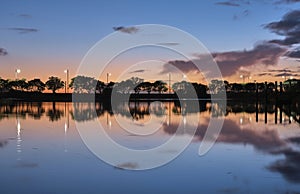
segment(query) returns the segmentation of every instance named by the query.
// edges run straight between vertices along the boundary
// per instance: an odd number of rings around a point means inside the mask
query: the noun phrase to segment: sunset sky
[[[127,36],[138,36],[141,32],[133,26],[144,24],[156,24],[169,25],[185,31],[198,39],[210,52],[218,64],[225,80],[241,82],[240,74],[250,81],[283,80],[291,77],[300,79],[300,0],[230,0],[184,1],[180,3],[171,1],[80,1],[74,0],[56,2],[50,1],[16,0],[2,0],[0,10],[0,60],[1,70],[0,77],[14,79],[14,72],[16,68],[22,69],[19,77],[28,79],[39,78],[46,81],[49,76],[53,75],[65,78],[64,70],[68,68],[70,72],[70,77],[74,77],[83,58],[92,46],[106,36],[113,32],[123,34]],[[143,63],[142,67],[134,67],[126,73],[148,79],[156,79],[157,72],[166,73],[165,64],[158,64],[156,70],[151,69],[151,64]],[[120,69],[125,63],[129,66],[144,53],[134,54],[127,55],[124,60],[115,60],[115,65],[105,71],[113,73],[109,80],[118,81],[118,76],[122,73]],[[166,54],[170,58],[158,56],[180,68],[185,66],[182,71],[194,81],[200,81],[189,66],[189,61],[176,58]],[[175,48],[182,45],[176,42],[162,42],[166,39],[162,37],[161,43]],[[196,59],[202,53],[197,53],[191,49],[186,52]],[[106,73],[99,72],[100,79],[106,81]],[[160,55],[158,50],[154,51],[148,50],[153,54]]]

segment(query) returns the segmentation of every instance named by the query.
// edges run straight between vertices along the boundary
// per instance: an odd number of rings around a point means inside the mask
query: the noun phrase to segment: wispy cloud
[[[113,27],[114,30],[117,31],[129,34],[133,34],[138,32],[139,30],[138,28],[133,26],[132,27],[128,27],[121,26],[117,27]]]
[[[4,56],[8,54],[7,50],[3,48],[0,48],[0,56]]]
[[[235,14],[233,15],[233,19],[236,20],[247,17],[250,13],[250,11],[248,10],[244,10],[243,12],[239,14]]]
[[[32,15],[28,14],[26,14],[22,13],[24,14],[20,14],[17,16],[27,19],[32,18]]]
[[[300,1],[300,0],[279,0],[273,3],[276,4],[286,4],[299,3]]]
[[[5,28],[8,30],[15,31],[21,34],[30,33],[38,32],[38,29],[34,28],[24,28],[17,27],[13,28]]]
[[[215,3],[217,5],[229,6],[238,7],[240,6],[240,4],[232,1],[224,1]]]
[[[163,42],[161,43],[157,43],[157,45],[168,46],[176,46],[180,44],[176,42]]]

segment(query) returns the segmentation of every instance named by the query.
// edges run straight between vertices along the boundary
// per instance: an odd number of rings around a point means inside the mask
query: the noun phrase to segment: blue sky
[[[61,1],[56,3],[52,1],[14,0],[2,0],[0,10],[0,48],[7,50],[7,55],[0,56],[1,70],[1,77],[13,78],[15,68],[21,68],[23,77],[30,79],[36,77],[44,79],[51,75],[63,76],[63,69],[69,68],[73,76],[82,58],[91,47],[98,41],[113,32],[113,26],[131,26],[143,24],[160,24],[173,26],[191,34],[201,41],[211,52],[219,52],[251,50],[255,45],[262,41],[283,38],[265,29],[263,25],[282,19],[283,15],[290,11],[300,9],[300,3],[285,1],[234,0],[226,1],[209,0],[205,1],[98,1]],[[286,68],[300,65],[293,60],[288,60]],[[277,66],[273,68],[281,68]]]

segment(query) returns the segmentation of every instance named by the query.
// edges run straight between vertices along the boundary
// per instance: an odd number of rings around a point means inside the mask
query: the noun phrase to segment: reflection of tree
[[[104,108],[103,104],[99,103],[74,103],[73,106],[73,111],[70,112],[72,119],[73,119],[80,122],[80,121],[84,121],[93,120],[99,116],[103,115],[104,113]]]
[[[56,104],[54,101],[52,104],[52,109],[48,110],[47,115],[49,118],[49,120],[53,122],[53,121],[57,121],[61,119],[61,116],[62,118],[64,116],[64,112],[61,110],[57,110],[56,108]]]

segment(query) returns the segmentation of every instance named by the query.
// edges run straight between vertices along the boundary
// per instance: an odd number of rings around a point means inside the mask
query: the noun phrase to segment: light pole
[[[68,89],[69,85],[68,87],[69,83],[69,69],[65,69],[67,70],[64,70],[64,72],[66,75],[66,80],[65,89],[65,93],[69,92]]]
[[[19,69],[15,69],[15,77],[16,81],[18,78],[18,74],[22,73],[21,72],[21,70]]]
[[[244,75],[240,75],[240,79],[241,77],[243,79],[243,83],[245,83],[245,76]]]
[[[109,79],[109,76],[111,76],[111,73],[107,73],[106,76],[106,80],[108,86]]]
[[[171,73],[168,74],[169,78],[169,95],[171,92]]]

